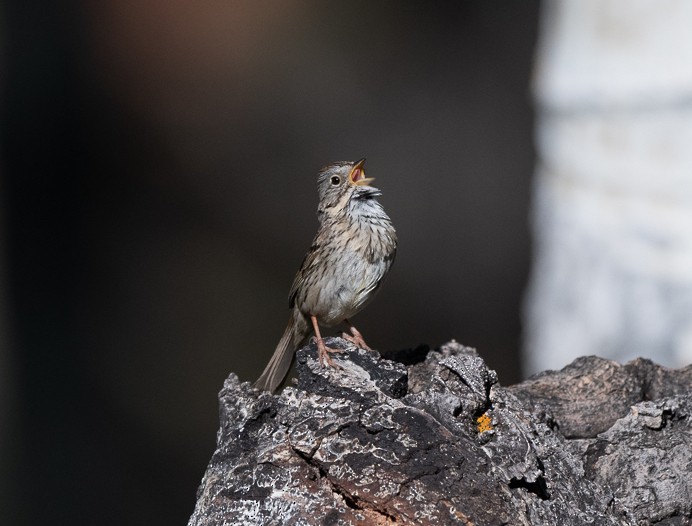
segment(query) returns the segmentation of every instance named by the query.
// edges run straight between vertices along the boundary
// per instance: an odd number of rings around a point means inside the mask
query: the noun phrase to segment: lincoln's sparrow
[[[289,294],[289,307],[293,309],[288,325],[270,361],[255,386],[272,392],[282,383],[290,368],[295,350],[303,344],[310,333],[310,324],[314,330],[320,364],[333,365],[328,353],[338,351],[325,346],[317,323],[328,327],[344,321],[348,326],[352,336],[343,335],[360,347],[369,349],[357,330],[348,319],[362,309],[374,295],[395,257],[397,242],[395,230],[390,219],[376,198],[381,192],[369,184],[375,179],[365,177],[364,166],[365,158],[357,162],[342,162],[326,167],[319,173],[317,182],[319,195],[318,216],[320,224],[315,238],[295,278]]]

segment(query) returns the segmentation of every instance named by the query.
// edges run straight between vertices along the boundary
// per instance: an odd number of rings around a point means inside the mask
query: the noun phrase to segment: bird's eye
[[[340,177],[336,176],[332,176],[330,181],[333,186],[335,186],[339,185],[341,181]]]

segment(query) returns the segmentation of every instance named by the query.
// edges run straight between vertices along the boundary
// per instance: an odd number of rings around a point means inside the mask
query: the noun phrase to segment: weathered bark
[[[381,359],[377,353],[356,349],[338,338],[328,343],[346,350],[335,359],[342,369],[319,367],[313,345],[300,350],[297,357],[298,383],[276,395],[257,391],[231,374],[220,394],[220,427],[217,447],[203,479],[190,525],[317,525],[576,524],[688,524],[692,515],[692,395],[690,391],[692,367],[672,372],[640,359],[623,366],[594,357],[582,358],[560,372],[547,372],[516,386],[504,389],[474,350],[451,342],[434,351],[417,350],[393,356],[398,362]]]

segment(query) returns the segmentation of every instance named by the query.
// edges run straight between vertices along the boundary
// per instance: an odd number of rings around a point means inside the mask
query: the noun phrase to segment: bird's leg
[[[324,342],[321,336],[317,319],[314,315],[310,315],[311,320],[315,334],[315,342],[317,346],[320,365],[324,367],[325,363],[331,367],[339,368],[330,358],[329,353],[343,352],[344,350],[327,347]]]
[[[343,333],[341,337],[351,342],[360,348],[370,351],[372,350],[365,342],[362,335],[348,319],[345,319],[344,322],[348,325],[351,335]]]

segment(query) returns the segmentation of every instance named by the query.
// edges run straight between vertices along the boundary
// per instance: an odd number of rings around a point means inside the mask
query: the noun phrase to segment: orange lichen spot
[[[477,427],[479,434],[493,429],[491,417],[486,413],[484,413],[476,419]]]

